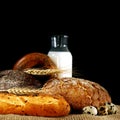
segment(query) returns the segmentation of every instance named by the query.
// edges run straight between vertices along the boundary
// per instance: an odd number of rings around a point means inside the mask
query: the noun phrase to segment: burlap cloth
[[[0,120],[120,120],[120,105],[117,105],[118,109],[118,110],[117,114],[108,115],[102,116],[96,116],[85,114],[76,114],[78,115],[74,114],[71,114],[67,116],[61,117],[44,117],[30,116],[15,115],[14,114],[4,115],[0,115]]]

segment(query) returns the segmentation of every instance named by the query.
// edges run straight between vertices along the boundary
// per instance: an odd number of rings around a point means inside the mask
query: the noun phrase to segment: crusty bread
[[[70,107],[68,103],[66,101],[62,96],[54,96],[43,94],[41,93],[37,95],[19,96],[14,94],[4,93],[0,93],[0,114],[17,114],[24,115],[41,116],[59,116],[63,116],[68,115],[70,111]]]
[[[60,78],[62,79],[55,78],[51,79],[45,83],[43,87],[42,86],[42,90],[44,93],[51,94],[59,94],[63,96],[75,111],[82,109],[83,107],[92,105],[93,106],[98,107],[102,105],[107,102],[111,102],[111,98],[108,92],[104,87],[99,84],[92,81],[78,78],[73,77],[71,78]]]

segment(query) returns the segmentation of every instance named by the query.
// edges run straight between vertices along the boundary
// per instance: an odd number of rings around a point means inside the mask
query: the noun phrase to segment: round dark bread
[[[41,85],[40,81],[33,76],[22,71],[18,70],[2,70],[4,71],[0,71],[0,90],[4,90],[14,87],[27,87],[36,88],[40,88],[41,86]]]
[[[59,94],[63,96],[71,106],[71,108],[72,108],[77,111],[78,110],[82,109],[83,107],[92,105],[93,106],[98,107],[102,105],[107,102],[111,102],[111,98],[107,90],[99,84],[88,80],[73,77],[71,78],[60,78],[62,79],[55,78],[51,79],[46,82],[42,88],[42,91],[48,94]]]

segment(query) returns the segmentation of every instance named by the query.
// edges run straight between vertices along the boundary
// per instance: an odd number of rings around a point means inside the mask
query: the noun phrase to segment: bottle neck
[[[56,36],[52,36],[51,39],[51,50],[49,51],[69,51],[68,48],[68,43],[67,45],[68,41],[68,36],[64,35],[54,35]]]

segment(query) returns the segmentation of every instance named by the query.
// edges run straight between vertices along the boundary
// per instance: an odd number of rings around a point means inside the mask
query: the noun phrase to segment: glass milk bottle
[[[72,59],[72,55],[68,48],[68,36],[66,35],[55,35],[51,37],[51,49],[49,50],[48,55],[55,64],[56,64],[57,68],[61,70],[61,74],[60,72],[58,76],[59,78],[66,77],[72,77],[72,61],[73,63]]]

